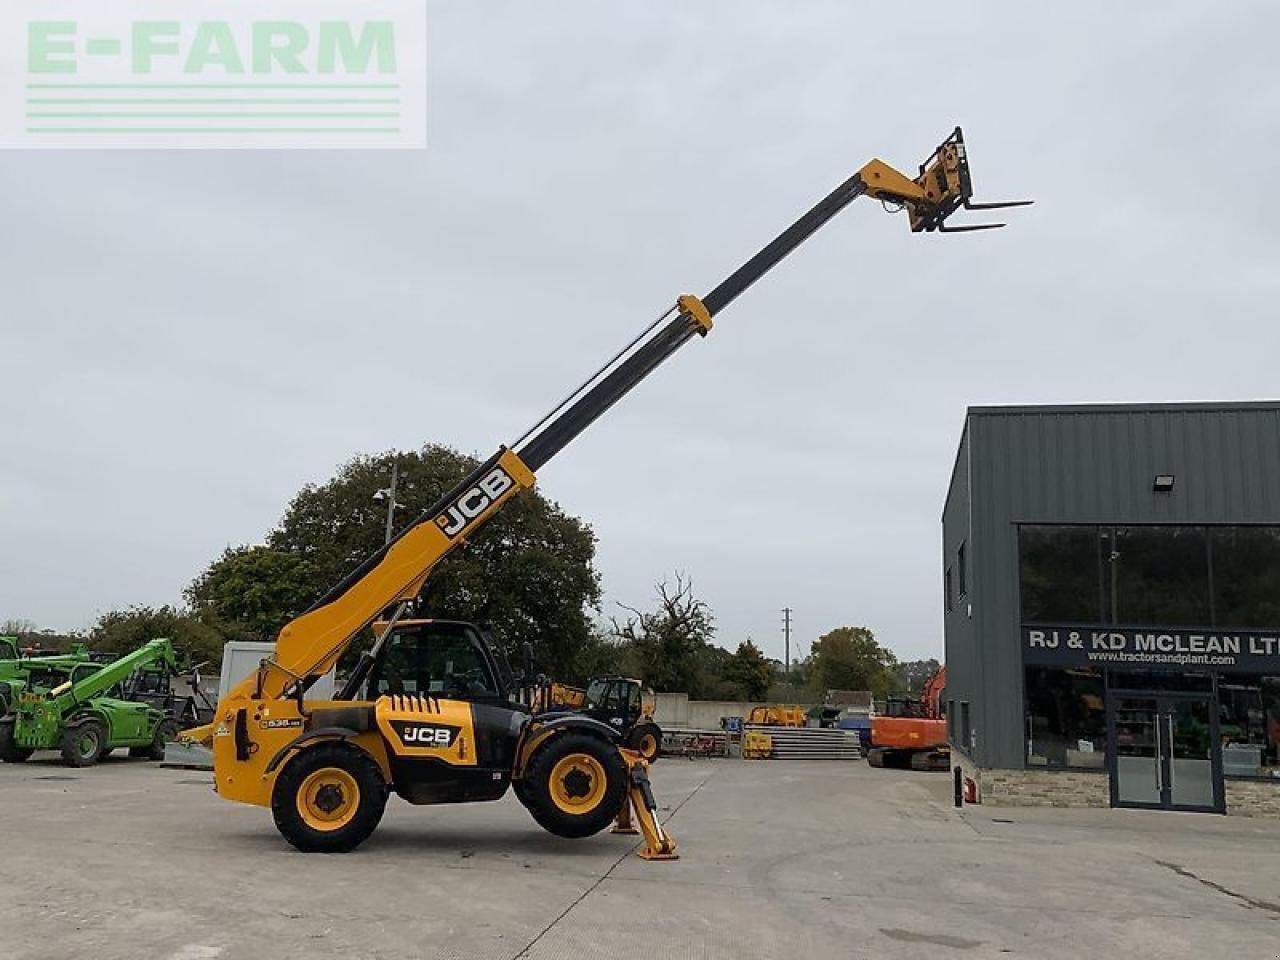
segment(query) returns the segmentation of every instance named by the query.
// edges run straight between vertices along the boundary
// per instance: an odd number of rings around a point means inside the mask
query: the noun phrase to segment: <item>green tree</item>
[[[279,627],[314,602],[384,544],[387,505],[374,495],[388,485],[393,463],[398,469],[396,528],[403,528],[469,473],[479,461],[442,446],[430,445],[417,452],[358,456],[342,466],[328,483],[305,486],[294,498],[264,547],[233,549],[213,563],[189,589],[189,601],[213,622],[238,635],[272,637]],[[419,598],[420,611],[429,616],[488,622],[510,656],[525,642],[533,643],[538,661],[553,675],[571,682],[585,679],[577,656],[592,640],[589,611],[600,603],[599,575],[594,567],[595,536],[589,527],[534,490],[519,493],[461,548],[438,565]]]
[[[898,687],[905,692],[918,696],[922,693],[926,682],[932,676],[942,667],[939,661],[932,658],[926,659],[902,662],[898,667],[898,674],[899,678]]]
[[[153,639],[164,637],[170,639],[179,656],[188,656],[192,663],[208,662],[217,667],[221,662],[224,637],[218,629],[185,612],[169,606],[154,608],[143,606],[133,606],[123,610],[112,610],[102,615],[91,629],[88,637],[91,649],[118,654],[129,653]]]
[[[20,650],[28,653],[41,652],[67,652],[77,643],[84,643],[86,638],[78,632],[62,633],[47,628],[41,629],[31,620],[14,618],[0,622],[0,636],[11,636],[17,638],[17,644]]]
[[[749,637],[739,644],[738,648],[728,659],[725,674],[726,678],[734,688],[732,699],[755,701],[763,700],[774,680],[774,667]]]
[[[830,689],[857,690],[871,690],[874,696],[883,698],[897,686],[897,660],[892,652],[878,644],[872,631],[868,628],[843,626],[826,633],[813,644],[807,665],[813,688],[818,695]]]
[[[192,583],[186,592],[188,602],[204,621],[220,625],[225,633],[238,639],[273,642],[283,625],[307,609],[316,599],[316,579],[310,563],[299,555],[261,546],[230,548]]]
[[[694,597],[691,582],[681,574],[677,574],[674,587],[663,581],[656,585],[657,610],[645,611],[619,604],[630,614],[624,621],[613,620],[613,632],[616,640],[633,651],[640,678],[657,692],[687,692],[692,698],[703,698],[709,695],[713,675],[708,673],[708,661],[714,662],[715,654],[711,644],[715,631],[714,618],[706,604]]]
[[[576,682],[583,682],[592,677],[609,675],[638,676],[642,673],[633,647],[613,634],[608,628],[596,624],[591,631],[587,640],[579,650],[575,661],[576,669]]]

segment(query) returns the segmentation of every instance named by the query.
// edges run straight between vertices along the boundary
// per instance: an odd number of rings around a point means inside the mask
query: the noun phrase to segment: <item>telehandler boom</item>
[[[847,205],[863,194],[905,211],[914,232],[988,229],[1002,224],[947,227],[954,211],[1020,204],[974,204],[963,137],[958,127],[910,178],[877,159],[869,162],[704,297],[685,295],[508,447],[502,447],[279,634],[275,655],[221,699],[211,728],[217,792],[226,799],[271,807],[280,833],[300,850],[348,851],[373,833],[390,791],[418,804],[500,799],[510,784],[541,826],[564,837],[596,834],[614,820],[625,830],[634,811],[645,841],[641,857],[674,859],[675,843],[659,824],[643,758],[622,746],[610,725],[576,713],[539,717],[515,698],[509,672],[474,625],[439,621],[399,623],[438,563],[461,545],[520,491],[534,486],[534,473],[687,342],[708,333],[717,315]],[[385,615],[385,622],[334,701],[306,701],[305,693],[369,627]]]

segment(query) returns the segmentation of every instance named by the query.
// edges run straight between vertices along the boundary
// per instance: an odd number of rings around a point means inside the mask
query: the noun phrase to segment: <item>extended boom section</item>
[[[630,813],[638,820],[649,860],[674,859],[677,845],[659,822],[644,757],[624,745],[613,724],[585,714],[535,711],[527,675],[517,684],[484,633],[469,623],[401,619],[442,559],[466,541],[520,491],[534,486],[534,474],[685,344],[710,332],[715,317],[848,205],[864,194],[907,213],[912,232],[990,229],[1003,224],[947,227],[947,219],[959,209],[980,209],[1017,204],[974,204],[964,137],[958,127],[927,159],[914,179],[875,159],[861,168],[702,298],[686,294],[508,447],[501,448],[303,614],[281,630],[275,655],[222,699],[211,727],[217,791],[226,798],[271,807],[280,833],[301,850],[340,851],[357,846],[378,825],[389,791],[417,804],[496,800],[510,789],[544,829],[565,837],[588,837],[615,822],[620,830],[632,829]],[[305,701],[305,693],[379,617],[377,641],[361,657],[335,701]]]

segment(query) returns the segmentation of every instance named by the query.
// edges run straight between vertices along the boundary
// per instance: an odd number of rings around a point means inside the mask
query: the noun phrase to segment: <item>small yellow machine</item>
[[[615,823],[625,831],[635,818],[644,837],[643,858],[673,859],[677,846],[659,822],[643,756],[624,745],[611,725],[574,712],[534,713],[518,695],[521,684],[475,625],[448,621],[404,619],[435,567],[523,490],[533,487],[535,472],[686,343],[710,332],[713,318],[855,198],[866,195],[907,211],[912,231],[947,231],[946,218],[962,207],[974,210],[964,141],[958,127],[911,178],[873,159],[704,297],[685,295],[514,443],[499,450],[280,633],[274,656],[221,700],[210,728],[217,794],[229,800],[270,808],[283,837],[303,851],[349,851],[374,832],[391,792],[416,805],[498,800],[510,787],[542,827],[563,837],[587,837]],[[335,699],[309,702],[307,692],[373,624],[386,617]]]
[[[746,722],[755,725],[772,726],[793,728],[804,727],[807,721],[807,717],[805,711],[797,705],[761,705],[752,708]]]
[[[742,748],[742,759],[768,759],[772,754],[773,749],[772,738],[767,734],[757,731],[748,731],[743,735]]]

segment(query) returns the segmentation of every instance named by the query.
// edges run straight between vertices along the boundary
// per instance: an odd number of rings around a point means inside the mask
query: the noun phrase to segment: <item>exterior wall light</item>
[[[1162,474],[1154,477],[1153,486],[1152,491],[1166,493],[1173,491],[1175,480],[1175,476],[1171,474]]]

